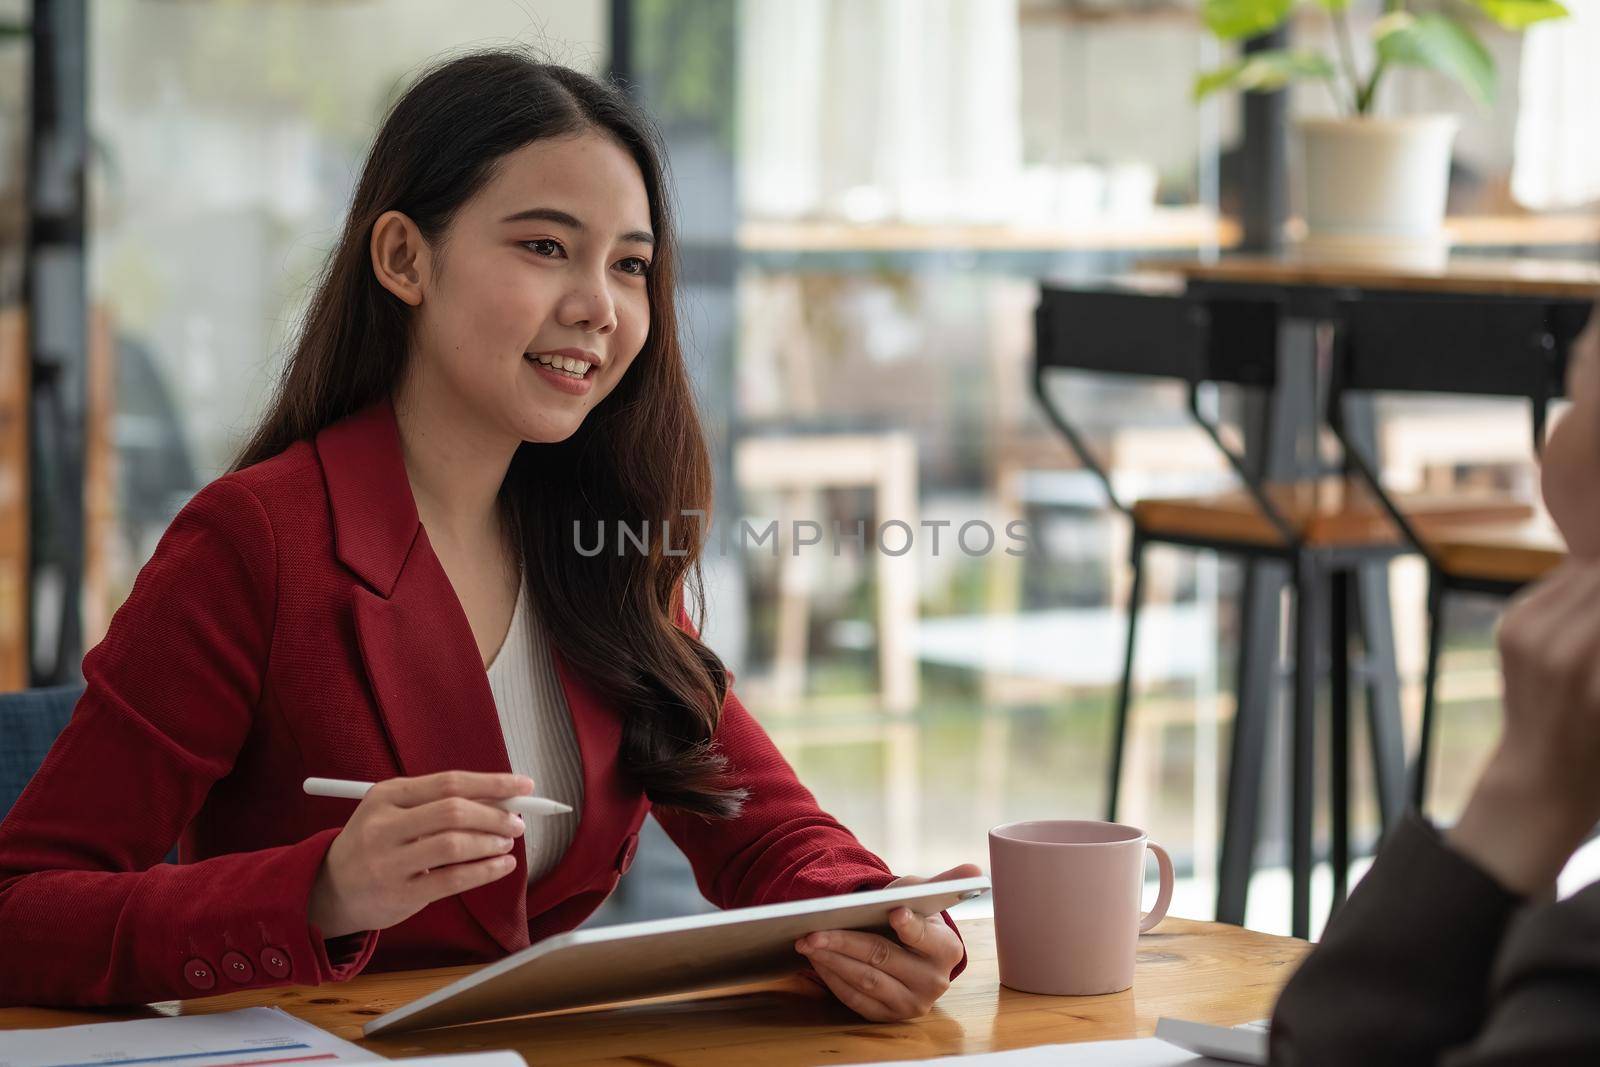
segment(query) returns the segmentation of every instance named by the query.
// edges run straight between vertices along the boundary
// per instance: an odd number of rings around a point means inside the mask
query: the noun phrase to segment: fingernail
[[[796,951],[802,954],[808,954],[810,950],[808,943],[803,939],[795,944]]]
[[[496,836],[496,842],[499,848],[503,850],[509,848],[512,843],[512,839],[507,837]]]

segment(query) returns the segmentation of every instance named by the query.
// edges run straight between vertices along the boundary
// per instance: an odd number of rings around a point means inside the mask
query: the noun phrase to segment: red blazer
[[[631,863],[650,802],[618,766],[619,714],[552,650],[581,751],[584,785],[580,825],[559,866],[529,886],[522,848],[513,874],[434,903],[394,927],[326,940],[307,918],[309,894],[328,847],[354,809],[353,801],[305,796],[305,776],[374,780],[449,770],[510,771],[488,680],[466,617],[421,525],[406,476],[393,408],[386,398],[261,463],[207,484],[175,517],[100,642],[82,659],[87,688],[45,761],[0,827],[0,1004],[105,1005],[195,997],[250,988],[343,981],[359,972],[488,962],[579,924],[607,898]],[[654,816],[688,857],[706,899],[724,908],[878,888],[893,879],[886,865],[819,806],[730,688],[716,736],[750,798],[741,818],[720,822],[658,810]],[[176,839],[182,864],[161,862]],[[680,608],[678,626],[696,632]]]

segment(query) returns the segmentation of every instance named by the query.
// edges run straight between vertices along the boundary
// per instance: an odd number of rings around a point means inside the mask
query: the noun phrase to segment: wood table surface
[[[1092,997],[1053,997],[1021,993],[999,986],[992,920],[970,918],[959,923],[969,951],[969,967],[927,1017],[907,1023],[875,1024],[861,1020],[814,983],[798,977],[771,983],[365,1040],[360,1039],[361,1024],[474,970],[466,967],[360,975],[344,983],[276,988],[161,1003],[136,1011],[98,1010],[91,1012],[30,1008],[0,1008],[0,1030],[275,1006],[389,1058],[507,1048],[523,1053],[529,1064],[738,1065],[844,1064],[994,1051],[1043,1044],[1149,1036],[1162,1015],[1228,1026],[1268,1017],[1278,992],[1310,946],[1304,942],[1229,926],[1169,918],[1140,939],[1135,986],[1124,993]]]
[[[1141,273],[1177,276],[1188,282],[1311,288],[1336,288],[1473,295],[1589,300],[1600,298],[1600,264],[1569,260],[1483,258],[1458,256],[1436,269],[1390,267],[1375,265],[1317,263],[1286,256],[1244,255],[1224,257],[1213,262],[1173,259],[1147,260],[1137,266]]]
[[[1567,554],[1564,538],[1545,515],[1534,520],[1510,524],[1481,526],[1447,530],[1430,542],[1431,551],[1443,572],[1456,577],[1510,583],[1530,583],[1542,579],[1563,562]]]

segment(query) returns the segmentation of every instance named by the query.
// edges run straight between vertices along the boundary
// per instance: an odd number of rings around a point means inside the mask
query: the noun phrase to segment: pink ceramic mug
[[[1173,886],[1173,869],[1168,854],[1136,827],[1096,821],[1046,820],[1010,823],[990,830],[989,842],[1000,981],[1014,990],[1057,995],[1095,995],[1122,991],[1132,986],[1138,935],[1153,928],[1167,913]],[[1154,909],[1140,918],[1146,848],[1156,853],[1161,885]]]

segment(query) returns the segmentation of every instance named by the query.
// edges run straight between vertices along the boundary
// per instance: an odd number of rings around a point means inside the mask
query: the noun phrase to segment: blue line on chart
[[[281,1045],[259,1046],[140,1058],[110,1059],[48,1065],[45,1067],[114,1067],[124,1065],[154,1063],[248,1053],[310,1048],[309,1044],[301,1042]]]

